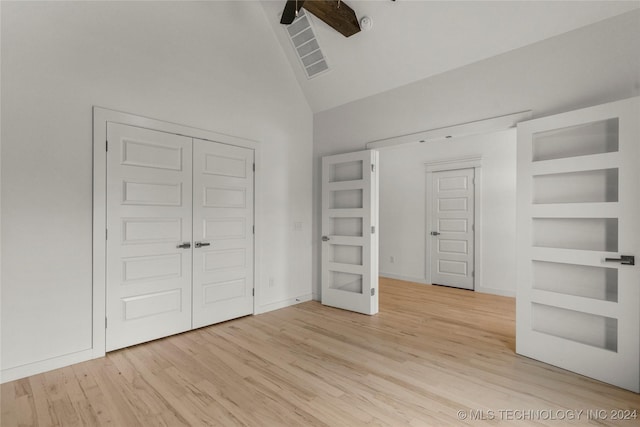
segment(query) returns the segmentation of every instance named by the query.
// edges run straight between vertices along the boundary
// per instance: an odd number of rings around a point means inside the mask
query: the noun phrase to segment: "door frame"
[[[254,286],[253,315],[257,312],[261,293],[258,281],[260,261],[261,245],[260,237],[262,210],[261,201],[261,180],[260,176],[261,147],[260,142],[187,126],[94,106],[93,111],[93,175],[92,272],[92,358],[103,357],[106,353],[106,253],[106,222],[107,218],[106,189],[107,156],[106,155],[107,123],[111,122],[180,135],[254,150],[255,171],[254,176],[254,222],[255,226],[254,243]]]
[[[482,233],[481,209],[482,205],[482,157],[462,157],[457,158],[441,160],[425,163],[426,177],[425,212],[425,253],[426,257],[425,262],[425,279],[426,283],[432,284],[431,263],[432,253],[430,239],[432,203],[433,192],[432,188],[433,182],[433,173],[438,172],[462,169],[474,169],[474,243],[474,287],[473,291],[482,291],[482,271],[481,267],[482,253],[482,245],[478,238]]]

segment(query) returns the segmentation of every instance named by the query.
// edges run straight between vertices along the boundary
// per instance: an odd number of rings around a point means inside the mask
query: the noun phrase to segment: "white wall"
[[[312,115],[259,3],[251,2],[2,2],[1,31],[2,67],[1,71],[2,169],[2,362],[3,378],[55,366],[55,362],[91,348],[92,208],[92,105],[100,106],[259,141],[262,147],[262,212],[258,212],[262,247],[257,248],[261,256],[258,305],[261,311],[310,297]],[[294,222],[302,222],[302,230],[294,231]]]
[[[480,157],[482,162],[479,184],[481,188],[480,215],[482,224],[475,224],[478,231],[476,246],[483,255],[475,282],[482,283],[482,287],[475,286],[477,291],[515,296],[515,197],[516,175],[516,129],[512,129],[494,133],[463,137],[434,142],[380,150],[380,275],[423,283],[429,283],[430,265],[426,258],[427,233],[431,230],[426,227],[430,218],[426,211],[426,163],[442,160]],[[389,259],[394,256],[394,263]]]
[[[547,40],[386,92],[332,109],[314,115],[314,198],[313,261],[314,297],[320,294],[319,250],[320,240],[320,160],[322,156],[364,149],[367,142],[533,109],[533,115],[537,117],[639,95],[640,94],[640,12],[634,11]],[[426,56],[430,52],[419,52]]]

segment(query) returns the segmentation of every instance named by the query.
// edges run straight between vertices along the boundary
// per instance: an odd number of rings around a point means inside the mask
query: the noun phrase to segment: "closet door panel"
[[[253,230],[254,224],[254,154],[253,150],[202,140],[194,139],[194,206],[193,210],[194,232],[193,286],[193,328],[201,327],[253,313],[253,298],[254,276],[253,264],[254,238]]]
[[[191,138],[110,122],[107,128],[108,143],[107,162],[107,218],[106,263],[107,267],[106,288],[106,351],[113,350],[185,331],[191,328],[191,249],[192,171],[191,167],[192,143]]]

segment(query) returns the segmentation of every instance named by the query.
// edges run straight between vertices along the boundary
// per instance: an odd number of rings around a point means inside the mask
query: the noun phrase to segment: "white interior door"
[[[322,175],[322,304],[366,314],[374,314],[378,312],[378,176],[377,168],[378,151],[362,151],[351,153],[324,157]]]
[[[254,152],[250,149],[194,139],[194,208],[193,215],[194,241],[193,278],[193,327],[195,328],[235,318],[253,313],[253,298],[254,276],[253,270],[254,214],[253,204],[254,192]]]
[[[109,122],[107,129],[108,142],[107,167],[106,315],[106,351],[112,350],[184,331],[191,328],[191,239],[192,173],[191,169],[192,143],[190,138]]]
[[[431,283],[466,289],[474,289],[474,193],[474,168],[433,172],[431,198],[430,202],[431,210],[430,252],[431,278]]]
[[[640,97],[518,124],[518,204],[517,353],[637,392],[640,388],[640,268],[630,257],[640,255],[640,199],[638,191],[640,184]]]

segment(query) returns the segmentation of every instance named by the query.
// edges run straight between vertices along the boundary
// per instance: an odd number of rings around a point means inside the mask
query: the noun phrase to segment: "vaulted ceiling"
[[[310,17],[320,47],[331,70],[308,80],[284,28],[278,21],[286,0],[262,0],[262,5],[269,20],[312,110],[316,113],[401,86],[512,50],[639,8],[640,1],[490,1],[346,0],[360,18],[367,16],[373,20],[373,28],[346,38],[315,17]]]

